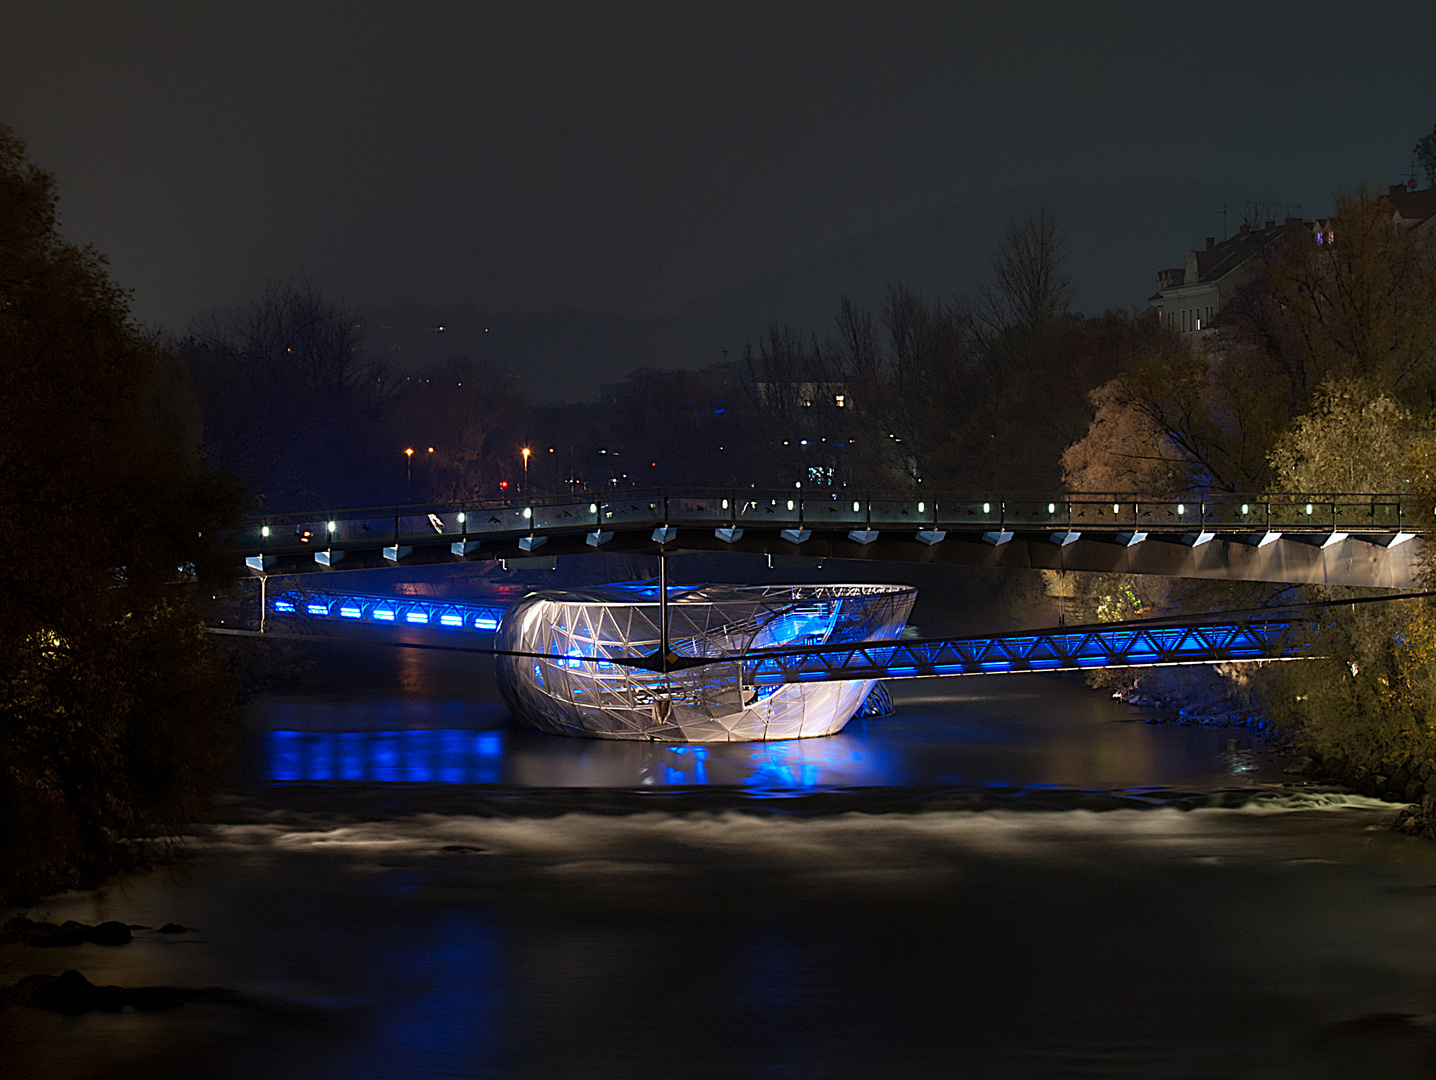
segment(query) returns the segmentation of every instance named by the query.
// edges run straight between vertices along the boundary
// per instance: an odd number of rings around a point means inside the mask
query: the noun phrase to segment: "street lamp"
[[[406,457],[406,491],[410,496],[412,492],[412,458],[414,454],[414,450],[411,446],[403,450]]]
[[[528,447],[523,447],[521,451],[523,462],[523,491],[528,492],[528,480],[527,482],[529,461],[531,454],[531,449]]]

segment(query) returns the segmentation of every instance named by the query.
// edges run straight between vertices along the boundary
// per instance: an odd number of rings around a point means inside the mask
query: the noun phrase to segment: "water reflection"
[[[433,730],[341,732],[272,731],[268,737],[269,779],[274,782],[321,782],[334,781],[396,783],[498,783],[501,777],[499,764],[503,754],[502,737],[497,731]]]
[[[892,716],[852,722],[840,735],[784,742],[694,745],[561,738],[518,729],[497,701],[444,699],[390,693],[269,699],[253,712],[262,751],[251,778],[262,783],[470,784],[541,788],[637,789],[720,786],[772,794],[855,787],[1022,787],[1038,785],[1107,790],[1149,786],[1224,787],[1283,781],[1282,768],[1250,733],[1242,730],[1147,725],[1129,708],[1072,683],[1033,676],[1019,680],[937,680],[892,686],[896,711]]]
[[[892,753],[848,735],[776,743],[709,746],[574,740],[511,731],[458,729],[315,731],[277,730],[267,732],[267,778],[272,783],[339,782],[449,784],[512,784],[531,787],[621,787],[740,786],[758,793],[902,783],[905,775]]]

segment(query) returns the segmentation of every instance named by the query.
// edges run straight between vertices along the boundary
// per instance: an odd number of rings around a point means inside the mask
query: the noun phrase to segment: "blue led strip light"
[[[1074,670],[1091,668],[1216,663],[1235,660],[1282,659],[1308,655],[1309,647],[1291,632],[1291,620],[1216,623],[1191,626],[1097,628],[952,640],[876,643],[818,647],[804,651],[787,649],[778,654],[753,653],[743,659],[743,683],[761,686],[795,682]]]
[[[505,608],[495,605],[468,604],[438,599],[315,592],[306,590],[282,593],[271,601],[271,612],[276,615],[359,623],[418,626],[492,634],[497,629]]]

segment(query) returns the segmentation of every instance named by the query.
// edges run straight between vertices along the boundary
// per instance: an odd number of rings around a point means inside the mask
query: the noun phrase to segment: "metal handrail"
[[[987,522],[1000,527],[1059,527],[1068,531],[1118,529],[1122,522],[1102,520],[1107,506],[1132,506],[1133,521],[1149,529],[1206,528],[1332,532],[1342,529],[1341,510],[1348,510],[1347,528],[1358,528],[1359,518],[1375,519],[1379,507],[1394,511],[1394,527],[1364,521],[1365,531],[1391,532],[1418,531],[1414,523],[1428,516],[1414,510],[1415,498],[1408,493],[1212,493],[1192,495],[1093,492],[1071,493],[1029,493],[1003,497],[965,493],[820,491],[787,489],[687,488],[573,493],[520,499],[454,500],[406,505],[334,509],[326,512],[300,511],[257,516],[240,528],[245,531],[268,526],[271,530],[320,522],[389,520],[395,541],[405,536],[402,519],[461,514],[457,535],[491,531],[470,529],[469,515],[507,511],[534,511],[562,507],[589,508],[581,514],[600,524],[607,509],[624,503],[659,502],[665,521],[699,520],[700,515],[686,513],[675,501],[709,502],[727,499],[723,513],[700,517],[702,521],[725,519],[732,528],[744,519],[739,507],[752,502],[793,503],[794,522],[821,523],[821,515],[809,512],[824,504],[855,502],[861,507],[849,520],[869,526],[891,524],[898,519],[874,510],[874,504],[901,503],[918,507],[908,520],[930,524]],[[1298,513],[1273,519],[1273,503],[1298,508]],[[1030,515],[1013,511],[1014,507],[1047,507]],[[1226,521],[1219,507],[1241,508]],[[1155,517],[1165,509],[1173,521],[1161,522]],[[991,508],[981,515],[973,512],[978,505]]]

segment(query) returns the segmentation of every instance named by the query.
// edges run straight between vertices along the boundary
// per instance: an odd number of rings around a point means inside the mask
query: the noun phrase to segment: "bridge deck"
[[[226,539],[255,572],[282,573],[490,559],[512,560],[607,551],[650,554],[713,551],[759,552],[782,557],[861,559],[1408,588],[1417,582],[1416,550],[1436,511],[1398,495],[1250,495],[1196,496],[1082,495],[1026,496],[1014,499],[855,497],[846,493],[646,491],[501,503],[449,504],[278,516],[253,522]]]

